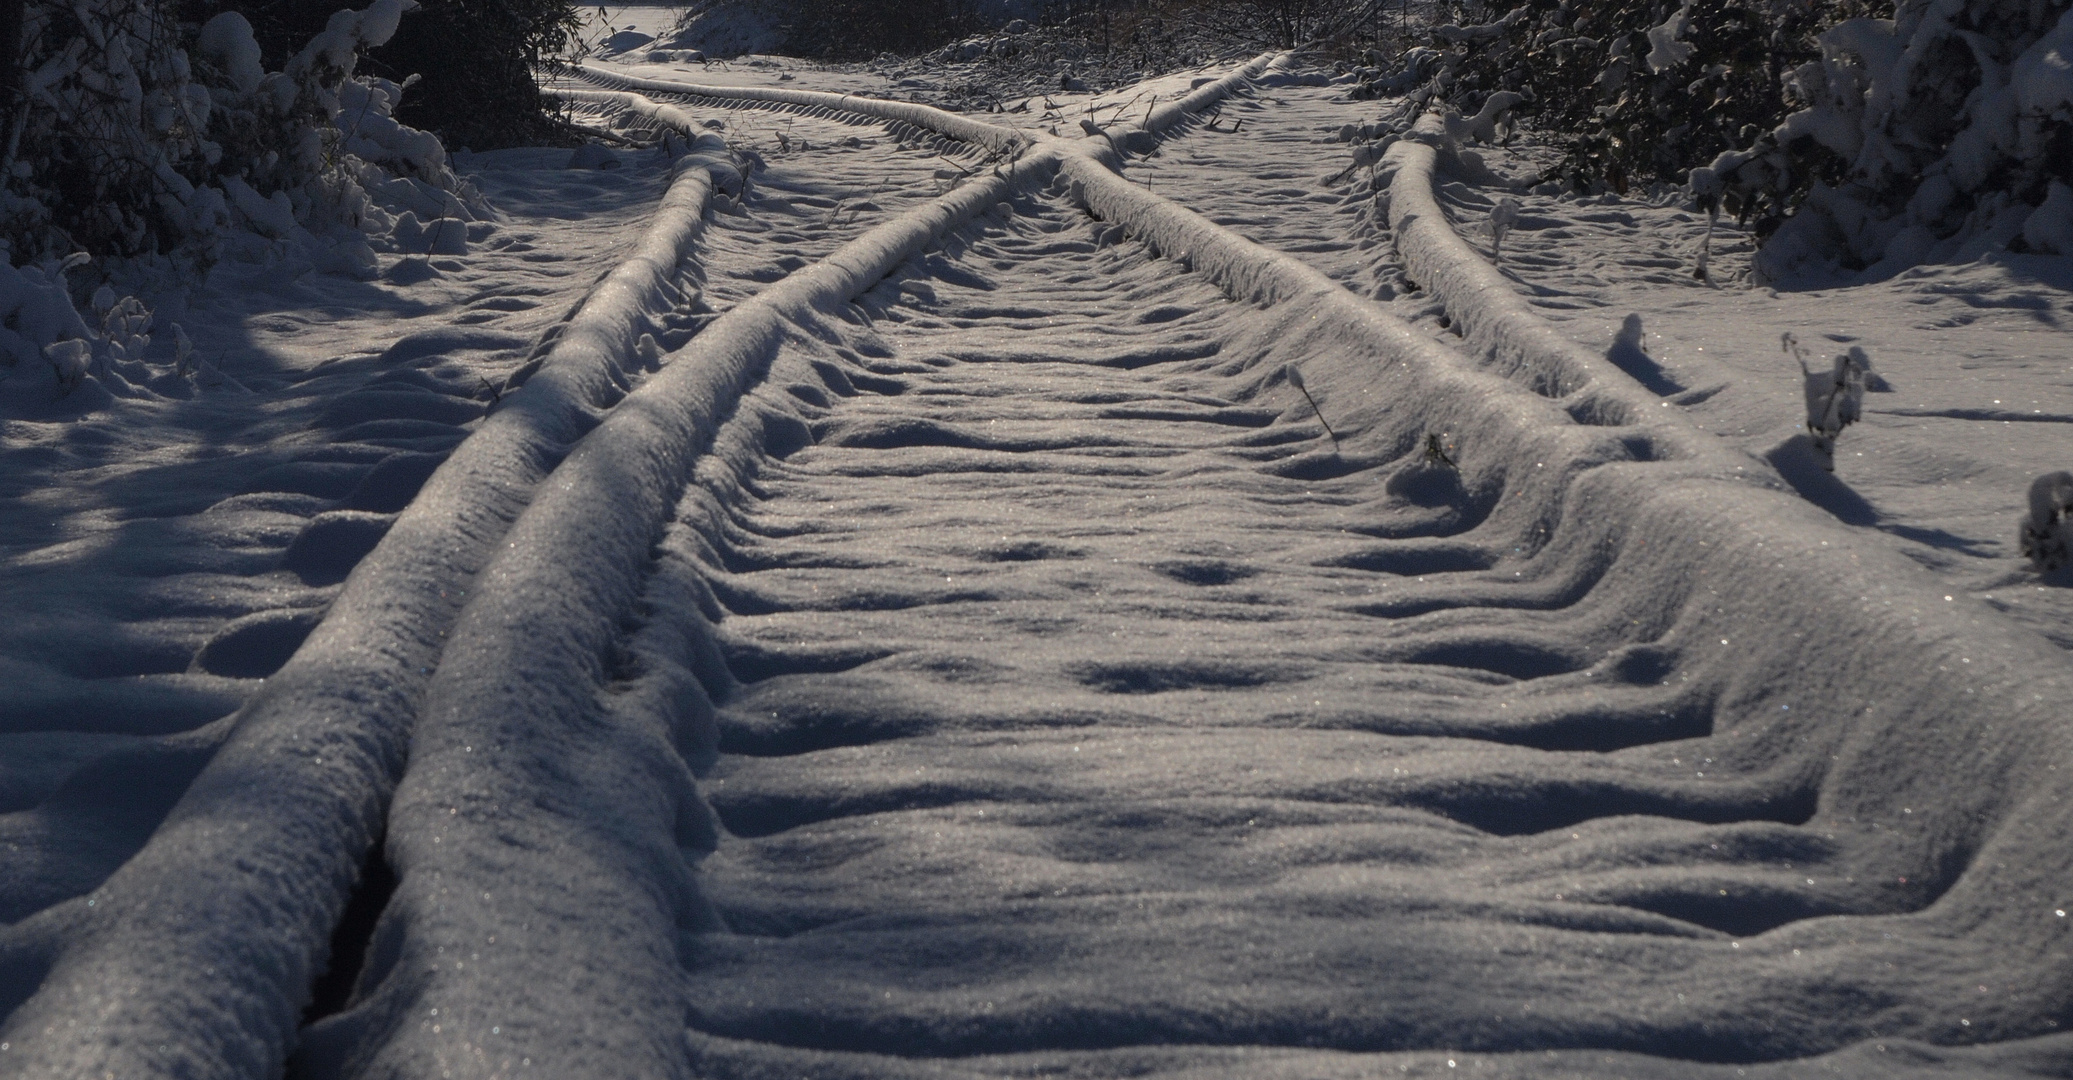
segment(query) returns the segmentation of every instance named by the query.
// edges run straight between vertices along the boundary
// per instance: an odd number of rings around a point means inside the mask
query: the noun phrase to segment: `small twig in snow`
[[[1285,365],[1283,370],[1288,382],[1301,392],[1332,440],[1336,448],[1339,442],[1338,436],[1323,416],[1320,408],[1308,390],[1298,368],[1293,365]]]
[[[1862,401],[1871,372],[1871,361],[1861,346],[1851,346],[1846,353],[1834,357],[1832,372],[1818,372],[1808,366],[1806,350],[1800,346],[1795,336],[1788,332],[1781,336],[1781,349],[1794,355],[1802,371],[1807,410],[1806,425],[1813,447],[1825,468],[1834,472],[1833,450],[1836,439],[1845,428],[1861,418]]]

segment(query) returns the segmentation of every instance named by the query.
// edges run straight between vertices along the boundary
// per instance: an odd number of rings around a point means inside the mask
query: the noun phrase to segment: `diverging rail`
[[[1622,425],[1641,424],[1673,432],[1689,450],[1707,443],[1688,422],[1666,415],[1674,410],[1609,361],[1570,341],[1537,315],[1500,272],[1457,235],[1434,195],[1434,170],[1447,134],[1437,113],[1421,116],[1407,138],[1395,142],[1383,156],[1382,167],[1391,178],[1387,190],[1389,224],[1397,239],[1397,249],[1412,280],[1440,297],[1472,350],[1488,359],[1493,370],[1513,376],[1547,397],[1560,399],[1581,422]]]

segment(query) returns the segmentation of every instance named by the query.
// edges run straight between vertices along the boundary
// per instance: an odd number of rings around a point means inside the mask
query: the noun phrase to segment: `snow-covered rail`
[[[965,134],[1012,157],[734,303],[628,391],[641,314],[659,311],[697,209],[622,282],[625,316],[572,321],[546,364],[489,418],[501,435],[443,467],[348,586],[350,621],[328,622],[252,708],[300,694],[296,723],[213,762],[158,841],[52,933],[57,966],[8,1024],[0,1071],[268,1076],[294,1038],[296,1076],[1339,1075],[1455,1066],[1641,1076],[1826,1066],[1876,1073],[1889,1043],[1960,1069],[1992,1056],[1937,1045],[2049,1038],[2073,1005],[2062,897],[2073,751],[2059,717],[2073,681],[2049,646],[1942,596],[1916,568],[1771,487],[1589,359],[1557,354],[1553,396],[1499,376],[1322,275],[1116,175],[1127,140],[1037,138],[980,124]],[[397,883],[346,1008],[296,1033],[295,1011],[361,845],[381,826]],[[1539,364],[1536,341],[1497,305],[1458,317]],[[730,97],[888,117],[878,103],[730,91]],[[1487,288],[1435,245],[1420,284]],[[178,881],[197,858],[238,870],[218,896]],[[1235,89],[1265,58],[1187,98],[1197,110]],[[342,785],[312,760],[351,750],[358,780]],[[693,130],[669,105],[610,97],[661,122]],[[931,130],[946,117],[898,105],[900,121]],[[410,765],[381,816],[407,731]],[[142,1038],[194,1031],[171,1051]]]
[[[1692,453],[1711,443],[1631,377],[1610,362],[1566,338],[1535,313],[1501,273],[1458,236],[1434,194],[1439,148],[1446,142],[1445,124],[1437,112],[1420,117],[1407,137],[1391,145],[1381,164],[1392,179],[1387,188],[1388,221],[1396,237],[1396,249],[1413,281],[1439,296],[1471,349],[1491,367],[1604,422],[1646,424],[1670,432]]]

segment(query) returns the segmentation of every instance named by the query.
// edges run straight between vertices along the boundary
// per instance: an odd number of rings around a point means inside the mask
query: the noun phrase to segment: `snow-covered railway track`
[[[902,381],[892,399],[798,391],[819,446],[723,473],[689,502],[670,589],[700,599],[730,646],[712,802],[733,835],[708,864],[708,890],[736,935],[691,934],[694,1048],[712,1076],[815,1067],[849,1075],[904,1075],[918,1056],[955,1075],[1119,1068],[1226,1075],[1432,1067],[1472,1049],[1486,1067],[1641,1075],[1840,1068],[1887,1075],[1889,1049],[1972,1071],[2057,1050],[2065,942],[2055,893],[2027,862],[2058,826],[2057,763],[2024,762],[2030,746],[2063,746],[2043,684],[2065,679],[2048,646],[1976,609],[1953,608],[1909,562],[1849,537],[1604,368],[1530,355],[1563,377],[1502,383],[1288,260],[1272,260],[1068,155],[1063,169],[1096,212],[1264,310],[1212,329],[1229,307],[1175,293],[1158,305],[1112,278],[1101,302],[1072,295],[1067,267],[1027,284],[991,235],[967,257],[1003,272],[916,294],[922,313],[836,343],[829,356]],[[1087,347],[1044,340],[1145,320],[1211,336],[1217,347],[1116,373],[1042,369]],[[1275,376],[1296,363],[1347,445],[1288,453],[1309,406]],[[1284,411],[1260,431],[1202,437],[1203,415],[1157,415],[1178,395],[1230,422],[1269,395]],[[1456,467],[1424,459],[1426,435],[1453,432]],[[2033,1045],[1948,1053],[1922,1046],[2035,1037]]]
[[[378,819],[395,885],[346,1006],[299,1034],[294,1073],[310,1075],[1358,1075],[1475,1065],[1518,1075],[1760,1075],[1828,1065],[1887,1075],[1884,1053],[1970,1070],[2063,1054],[2051,1032],[2073,1008],[2054,839],[2065,831],[2062,664],[2042,643],[1936,596],[1906,560],[1858,544],[1688,430],[1635,411],[1616,379],[1555,400],[1494,375],[1295,260],[1260,249],[1113,174],[1112,136],[1085,147],[1047,140],[736,300],[627,395],[571,421],[588,432],[502,521],[469,531],[468,597],[393,616],[411,640],[380,662],[409,706],[410,766],[382,820],[378,785],[279,830],[287,843],[332,813],[315,874],[254,861],[236,787],[304,749],[279,743],[204,769],[187,844],[216,844],[232,896],[279,901],[302,938],[230,923],[196,945],[197,919],[242,909],[148,888],[179,876],[167,857],[103,888],[111,929],[71,935],[42,991],[9,1020],[0,1070],[263,1076],[284,1049],[324,897]],[[239,962],[228,1008],[209,997],[219,977],[118,955],[114,942]],[[404,517],[471,508],[450,463]],[[320,632],[267,692],[291,693],[300,665],[338,661]],[[179,1010],[207,1037],[153,1053]],[[549,364],[492,416],[532,406]]]

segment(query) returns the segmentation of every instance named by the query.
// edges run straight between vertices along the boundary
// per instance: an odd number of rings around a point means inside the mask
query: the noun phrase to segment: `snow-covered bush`
[[[1834,356],[1831,370],[1823,371],[1808,367],[1806,352],[1791,333],[1782,336],[1783,347],[1797,358],[1802,374],[1806,407],[1806,427],[1818,459],[1830,471],[1834,470],[1833,453],[1836,440],[1844,429],[1861,418],[1863,397],[1872,376],[1870,358],[1860,346],[1851,346],[1845,353]]]
[[[1819,36],[1820,56],[1792,69],[1785,84],[1798,109],[1769,131],[1692,173],[1692,186],[1703,200],[1721,200],[1730,212],[1780,223],[1759,254],[1758,271],[1773,279],[1829,264],[1853,271],[1883,263],[1890,269],[1996,247],[2073,255],[2073,71],[2073,5],[2066,0],[1902,0],[1893,19],[1856,18],[1837,24]]]
[[[1877,13],[1878,0],[1615,0],[1598,4],[1571,0],[1499,1],[1466,5],[1467,19],[1433,28],[1429,50],[1408,54],[1403,70],[1377,75],[1372,93],[1423,77],[1416,94],[1473,113],[1489,96],[1509,90],[1525,96],[1518,109],[1572,139],[1558,176],[1579,188],[1601,183],[1620,191],[1639,179],[1683,180],[1688,169],[1731,147],[1742,146],[1785,116],[1784,75],[1817,54],[1815,36],[1821,27],[1843,18]]]
[[[1499,0],[1464,5],[1464,21],[1432,28],[1428,49],[1411,51],[1401,69],[1371,79],[1369,93],[1403,91],[1471,113],[1501,90],[1524,94],[1519,112],[1570,138],[1558,176],[1582,190],[1601,183],[1623,192],[1633,180],[1682,180],[1686,170],[1750,139],[1785,116],[1783,74],[1816,53],[1813,34],[1824,25],[1852,15],[1871,15],[1878,0],[1619,0],[1589,4],[1574,0]]]
[[[152,317],[141,302],[68,272],[106,256],[169,262],[175,273],[200,273],[224,261],[260,264],[279,274],[319,269],[372,278],[378,267],[377,251],[465,253],[467,221],[490,211],[451,170],[439,139],[394,120],[403,85],[353,73],[362,52],[388,39],[415,0],[375,0],[364,9],[339,11],[276,71],[266,71],[249,22],[237,12],[218,13],[181,42],[170,4],[152,0],[32,0],[25,25],[22,93],[0,178],[0,372],[0,406],[40,408],[62,398],[72,410],[98,407],[114,397],[191,392],[188,375],[199,375],[203,386],[233,384],[182,352],[170,374],[143,365]],[[92,317],[79,314],[90,290]]]
[[[66,272],[86,260],[83,255],[64,261],[52,260],[25,266],[0,268],[0,365],[11,367],[49,363],[56,383],[74,386],[85,373],[91,347],[83,351],[65,343],[86,342],[93,336],[72,302],[64,277]]]
[[[297,242],[314,253],[359,241],[359,231],[386,232],[389,224],[369,192],[404,177],[465,199],[437,139],[397,124],[392,114],[402,88],[387,80],[352,77],[360,53],[388,39],[414,0],[375,0],[362,11],[341,11],[277,72],[265,72],[249,23],[236,12],[223,12],[202,25],[191,43],[180,41],[171,8],[152,0],[35,0],[27,6],[21,102],[0,179],[0,228],[18,266],[82,249],[96,256],[168,254],[204,267],[220,257],[225,241],[245,237]]]
[[[2021,551],[2039,572],[2049,572],[2065,566],[2073,559],[2073,472],[2061,471],[2038,476],[2029,490],[2030,512],[2020,528],[2019,543]]]
[[[582,19],[575,0],[424,0],[391,41],[373,51],[369,59],[374,70],[400,78],[421,74],[424,86],[398,106],[397,117],[405,123],[439,134],[448,146],[485,150],[524,145],[566,145],[571,141],[567,128],[554,118],[540,95],[535,75],[577,43]]]
[[[88,315],[76,307],[66,275],[89,260],[83,252],[63,260],[49,259],[17,267],[0,261],[0,417],[47,416],[54,412],[76,414],[106,406],[117,398],[152,396],[186,397],[207,386],[236,386],[205,363],[194,362],[192,345],[177,323],[172,328],[179,346],[170,364],[149,364],[144,356],[152,341],[153,315],[136,297],[120,297],[106,284],[92,291]]]

